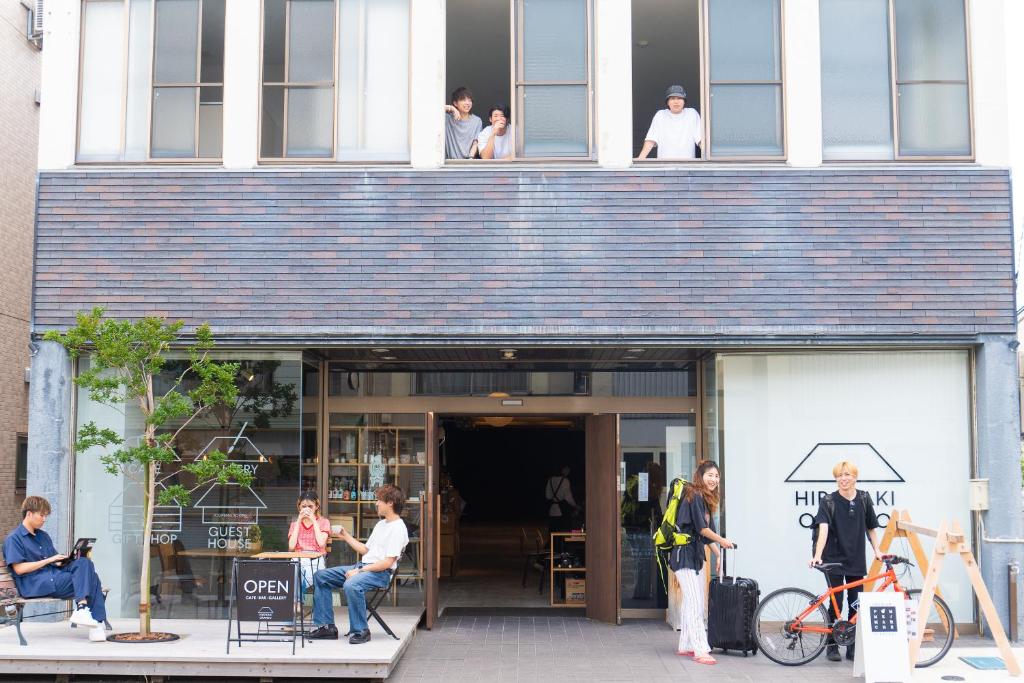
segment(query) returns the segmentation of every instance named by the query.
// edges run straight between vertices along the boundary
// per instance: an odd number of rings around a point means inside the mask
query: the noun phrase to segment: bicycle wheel
[[[782,665],[793,666],[805,664],[819,656],[825,649],[828,635],[822,632],[795,630],[790,628],[797,617],[816,601],[817,597],[805,590],[794,588],[784,588],[770,594],[762,600],[755,613],[754,622],[755,634],[760,651],[773,661]],[[824,605],[819,605],[802,620],[801,625],[822,628],[827,626],[827,612]]]
[[[955,629],[955,622],[950,609],[943,599],[935,595],[932,607],[927,616],[918,615],[918,630],[924,629],[924,636],[922,640],[915,667],[922,668],[930,666],[941,660],[947,653],[951,647],[956,634]],[[906,592],[914,601],[920,601],[921,589],[911,589]]]

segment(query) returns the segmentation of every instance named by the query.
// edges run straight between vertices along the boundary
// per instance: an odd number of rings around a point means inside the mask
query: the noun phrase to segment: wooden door
[[[439,615],[440,495],[439,483],[440,471],[437,415],[429,411],[425,416],[425,445],[427,462],[425,501],[422,530],[422,542],[424,546],[425,598],[425,625],[427,629],[432,629]]]
[[[618,415],[587,415],[586,420],[586,461],[585,465],[586,499],[586,614],[588,618],[607,623],[620,623],[620,552],[621,544],[620,501],[616,483],[619,467]]]

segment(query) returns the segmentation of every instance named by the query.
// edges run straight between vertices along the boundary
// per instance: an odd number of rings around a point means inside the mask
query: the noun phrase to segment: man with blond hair
[[[876,529],[880,526],[869,494],[856,488],[858,469],[854,462],[842,461],[834,466],[832,473],[836,480],[838,490],[821,497],[814,521],[818,526],[818,535],[811,564],[834,563],[842,565],[825,576],[830,587],[835,587],[862,579],[867,575],[865,538],[869,539],[876,559],[881,559]],[[852,620],[857,611],[856,604],[862,587],[858,586],[835,594],[840,614],[836,616],[830,606],[828,612],[830,624],[842,615],[844,596],[848,611],[848,620]],[[838,646],[830,637],[827,647],[827,658],[831,661],[841,661]],[[854,660],[854,644],[847,647],[846,656],[848,660]]]
[[[70,619],[71,625],[89,627],[89,639],[98,642],[107,640],[103,625],[106,618],[105,603],[101,582],[91,560],[84,557],[70,561],[68,557],[57,552],[50,537],[42,528],[51,512],[51,506],[45,498],[38,496],[27,496],[22,505],[23,522],[8,535],[3,544],[4,558],[12,572],[19,594],[24,598],[51,597],[61,599],[74,599],[75,607]]]

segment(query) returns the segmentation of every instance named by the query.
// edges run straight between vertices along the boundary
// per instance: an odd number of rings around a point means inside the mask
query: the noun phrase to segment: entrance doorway
[[[587,501],[585,418],[570,416],[463,416],[442,418],[443,439],[440,446],[442,516],[440,551],[440,606],[449,611],[489,610],[493,612],[542,609],[580,597],[581,587],[567,597],[566,590],[581,586],[584,573],[558,571],[552,588],[549,553],[551,529],[581,530]],[[556,563],[585,565],[584,543],[568,544],[556,539]],[[566,520],[550,514],[561,510],[547,499],[555,491],[572,511]]]

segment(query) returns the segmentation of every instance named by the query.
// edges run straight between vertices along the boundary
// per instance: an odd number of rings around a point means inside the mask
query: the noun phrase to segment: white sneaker
[[[79,626],[93,628],[101,625],[92,616],[90,609],[86,606],[79,606],[72,614],[70,618],[70,623]]]
[[[95,642],[105,642],[107,637],[104,627],[101,625],[96,627],[90,628],[88,636],[90,641]]]

